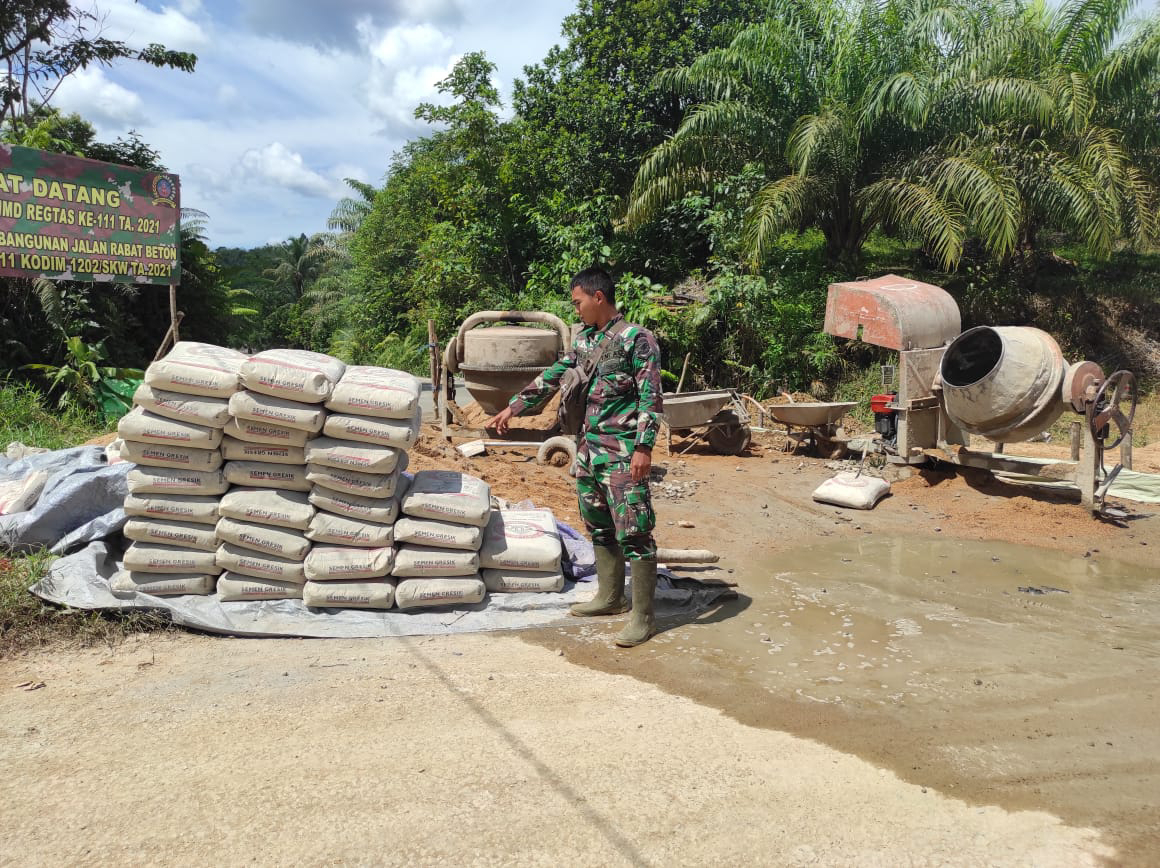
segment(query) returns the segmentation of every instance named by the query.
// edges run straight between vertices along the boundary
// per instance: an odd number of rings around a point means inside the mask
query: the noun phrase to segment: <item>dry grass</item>
[[[64,645],[87,647],[97,645],[114,646],[130,634],[171,628],[168,618],[158,613],[135,610],[118,611],[89,611],[58,607],[44,602],[27,591],[45,572],[55,557],[44,550],[26,555],[0,553],[0,657],[10,656],[36,648]]]

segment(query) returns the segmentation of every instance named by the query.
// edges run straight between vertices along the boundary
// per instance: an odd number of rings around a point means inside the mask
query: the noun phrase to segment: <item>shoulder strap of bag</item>
[[[605,332],[605,335],[600,345],[594,353],[585,361],[585,366],[589,373],[594,372],[596,368],[602,360],[613,340],[627,328],[628,324],[626,320],[621,319]]]

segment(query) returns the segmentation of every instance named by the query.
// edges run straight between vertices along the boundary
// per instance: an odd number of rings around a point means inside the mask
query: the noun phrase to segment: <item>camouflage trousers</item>
[[[628,463],[613,462],[588,468],[576,480],[580,514],[595,545],[608,546],[619,544],[624,555],[628,560],[651,559],[656,558],[657,548],[652,533],[655,526],[655,517],[647,479],[639,483],[633,482]]]

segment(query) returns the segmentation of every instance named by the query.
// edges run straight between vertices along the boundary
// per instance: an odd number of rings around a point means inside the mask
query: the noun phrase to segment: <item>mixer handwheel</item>
[[[1116,424],[1117,436],[1113,441],[1103,443],[1103,448],[1109,449],[1119,445],[1124,438],[1130,435],[1138,398],[1134,375],[1125,369],[1113,373],[1101,384],[1094,398],[1087,406],[1086,419],[1092,436],[1097,440],[1105,440],[1111,435],[1111,424]],[[1128,405],[1127,413],[1122,408],[1126,401]]]

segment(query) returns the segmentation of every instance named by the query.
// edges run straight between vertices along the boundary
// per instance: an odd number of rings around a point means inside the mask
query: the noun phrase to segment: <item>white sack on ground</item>
[[[124,511],[129,516],[176,521],[195,522],[205,524],[217,524],[219,497],[180,495],[148,495],[130,494],[125,498]]]
[[[225,492],[229,486],[221,470],[209,471],[202,471],[168,468],[135,466],[127,472],[127,481],[129,492],[141,495],[147,494],[182,495],[219,495]]]
[[[221,429],[164,417],[151,413],[140,407],[135,407],[118,421],[118,434],[123,440],[170,445],[178,445],[208,450],[216,449],[220,446],[222,435]]]
[[[226,460],[237,461],[257,461],[269,463],[305,465],[305,450],[300,446],[293,446],[282,444],[256,443],[225,436],[222,442],[221,453]]]
[[[300,530],[242,521],[227,517],[222,517],[216,527],[216,534],[222,542],[228,542],[240,547],[286,559],[302,561],[312,545]]]
[[[400,450],[389,446],[340,440],[328,437],[320,437],[310,441],[305,448],[306,461],[311,464],[353,470],[365,473],[390,473],[398,467]]]
[[[480,551],[480,566],[487,568],[541,571],[559,571],[562,546],[555,518],[549,509],[530,509],[526,510],[496,510],[491,513]]]
[[[346,608],[389,609],[393,607],[396,581],[392,579],[381,579],[356,582],[339,581],[329,582],[317,582],[309,581],[302,587],[302,598],[305,605],[314,608]]]
[[[397,497],[383,498],[369,497],[336,491],[319,485],[314,485],[309,495],[309,501],[316,507],[333,514],[346,516],[350,518],[383,524],[390,524],[396,521],[399,511]]]
[[[419,434],[421,423],[421,412],[418,408],[410,419],[380,419],[362,416],[339,414],[330,414],[324,423],[323,432],[326,436],[339,439],[385,445],[405,449],[413,446]]]
[[[872,509],[889,491],[890,485],[883,479],[853,472],[843,472],[824,482],[813,492],[812,497],[815,501],[859,509]]]
[[[50,475],[48,471],[34,471],[22,477],[4,481],[0,481],[0,515],[20,513],[30,510],[36,503]]]
[[[401,511],[407,515],[422,518],[431,518],[483,527],[487,525],[490,511],[490,489],[487,483],[476,477],[454,471],[434,470],[424,470],[416,473],[401,503]]]
[[[217,590],[219,599],[224,602],[238,602],[256,600],[302,599],[302,584],[261,578],[227,572],[218,577]]]
[[[318,403],[325,401],[330,395],[346,369],[345,363],[328,355],[305,350],[285,349],[273,349],[261,352],[251,357],[242,364],[240,373],[243,386],[250,391],[299,402]]]
[[[222,569],[217,565],[215,553],[196,550],[170,545],[134,542],[125,550],[124,561],[124,568],[133,571],[159,573],[189,573],[217,575]]]
[[[483,539],[483,529],[473,525],[466,525],[432,519],[415,518],[410,516],[399,519],[395,524],[395,543],[406,543],[458,550],[478,551]]]
[[[395,604],[400,609],[409,609],[436,606],[470,605],[482,602],[486,593],[485,584],[477,576],[469,578],[447,578],[409,579],[399,582],[395,590]]]
[[[223,428],[230,419],[227,399],[192,395],[179,392],[155,388],[143,382],[135,391],[132,399],[134,404],[142,407],[156,415],[176,420],[189,422],[213,428]]]
[[[211,552],[215,552],[219,543],[214,526],[196,522],[158,520],[139,518],[131,518],[126,523],[123,530],[124,534],[128,539],[141,542],[165,544]]]
[[[146,466],[181,468],[203,471],[211,471],[219,469],[222,463],[222,454],[220,450],[188,447],[121,440],[120,456],[123,460]]]
[[[110,588],[115,593],[142,593],[157,596],[196,595],[213,594],[217,580],[216,576],[204,574],[176,574],[154,573],[121,570],[110,581]]]
[[[242,363],[248,358],[240,352],[204,343],[182,341],[177,343],[163,359],[149,365],[145,372],[144,382],[153,388],[193,395],[227,398],[240,388],[239,373]]]
[[[461,551],[405,544],[399,547],[395,555],[395,562],[392,574],[398,577],[454,577],[477,574],[479,569],[479,555],[473,551]]]
[[[312,542],[365,547],[378,547],[391,545],[394,540],[393,525],[375,523],[340,515],[318,512],[314,517],[305,535]]]
[[[315,581],[321,581],[345,579],[368,579],[385,577],[390,574],[395,554],[394,549],[389,546],[374,548],[361,548],[333,545],[315,545],[305,558],[304,569],[306,578]]]
[[[306,476],[305,468],[301,466],[248,461],[229,461],[224,464],[223,472],[225,479],[233,485],[279,489],[303,492],[309,492],[311,485]]]
[[[306,580],[301,561],[294,561],[265,554],[229,543],[223,543],[217,551],[216,562],[219,568],[232,572],[257,577],[301,584]]]
[[[237,488],[231,490],[220,499],[219,515],[244,521],[303,530],[307,528],[316,511],[314,506],[310,504],[306,494],[301,492],[258,488]]]
[[[249,420],[302,430],[311,433],[320,431],[324,422],[325,412],[319,405],[302,403],[248,391],[239,391],[230,398],[229,405],[230,413],[239,420]]]
[[[392,369],[372,366],[348,366],[327,402],[327,408],[332,412],[380,418],[411,419],[419,405],[420,386],[418,380],[408,373]]]
[[[530,571],[510,569],[483,569],[481,572],[484,583],[489,592],[498,593],[542,592],[558,592],[563,589],[565,581],[563,573],[559,571]]]
[[[310,436],[311,432],[304,430],[252,419],[231,418],[223,429],[225,436],[248,442],[300,447],[304,446]]]
[[[394,495],[399,485],[400,475],[398,470],[388,474],[374,474],[314,464],[307,464],[305,478],[319,487],[370,498],[388,498]]]

